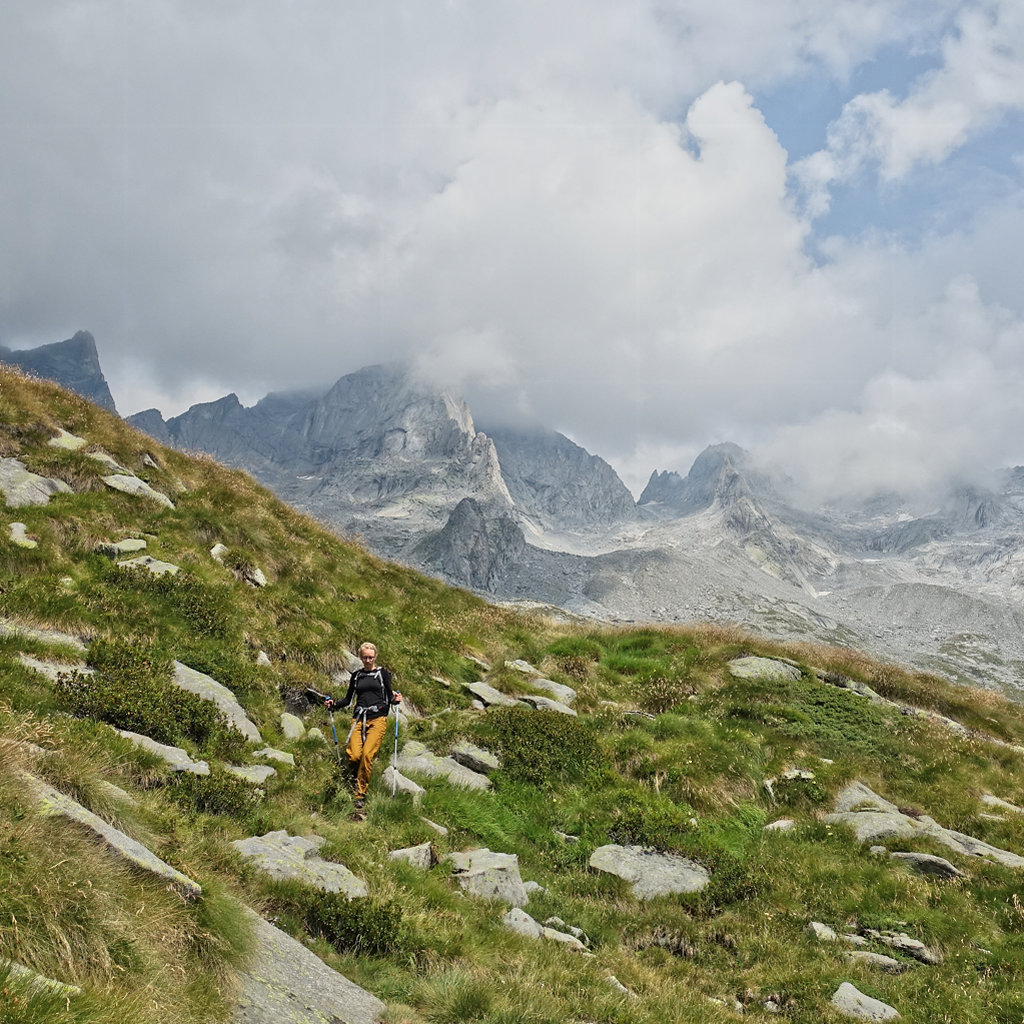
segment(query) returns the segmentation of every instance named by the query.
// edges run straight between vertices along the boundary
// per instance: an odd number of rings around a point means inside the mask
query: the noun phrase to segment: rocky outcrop
[[[525,888],[519,870],[517,855],[493,852],[488,849],[477,849],[467,852],[449,854],[445,859],[451,866],[453,876],[462,890],[477,897],[504,902],[514,907],[522,907],[528,902],[529,896]]]
[[[900,811],[898,807],[873,792],[860,781],[849,784],[837,797],[835,813],[826,816],[825,821],[849,826],[858,840],[864,842],[891,839],[931,838],[964,856],[986,858],[1009,868],[1024,869],[1024,857],[991,845],[968,835],[945,828],[926,815],[909,816]]]
[[[71,488],[65,482],[35,474],[28,470],[20,460],[12,458],[0,458],[0,491],[7,506],[13,508],[46,505],[54,494],[71,492]]]
[[[117,733],[137,746],[150,752],[161,758],[172,772],[186,772],[201,776],[207,776],[211,773],[207,761],[194,761],[184,749],[160,743],[146,736],[126,730],[117,729]]]
[[[317,853],[326,840],[317,836],[308,837],[290,836],[284,829],[256,837],[233,841],[231,845],[247,860],[276,880],[293,879],[325,892],[340,892],[352,898],[367,896],[366,886],[343,864],[325,860]]]
[[[117,411],[107,382],[101,370],[95,340],[89,331],[80,330],[70,339],[29,349],[16,351],[0,346],[0,361],[20,368],[39,377],[53,381],[113,413]]]
[[[411,772],[434,778],[443,778],[453,785],[464,788],[481,790],[491,788],[491,783],[487,776],[472,770],[450,757],[441,757],[432,753],[421,742],[409,741],[399,753],[396,767],[402,774]]]
[[[199,896],[202,891],[200,885],[162,860],[141,844],[107,823],[72,799],[40,780],[24,775],[26,786],[36,797],[39,813],[48,817],[61,817],[82,825],[97,835],[115,855],[141,869],[159,876],[185,897],[192,898]]]
[[[330,968],[301,943],[248,910],[256,942],[253,955],[248,965],[241,973],[241,984],[233,1019],[234,1024],[374,1024],[384,1015],[385,1005],[379,999]]]
[[[490,592],[506,575],[509,568],[524,552],[526,544],[523,532],[512,516],[505,511],[491,512],[476,499],[467,497],[461,500],[451,513],[443,528],[436,534],[425,539],[416,546],[415,553],[422,563],[452,583]]]
[[[227,720],[229,724],[251,742],[258,743],[263,741],[259,731],[249,718],[229,688],[218,682],[211,677],[175,660],[174,665],[174,681],[176,685],[214,703]]]
[[[635,502],[630,492],[609,464],[557,432],[539,428],[531,429],[484,426],[484,430],[494,443],[504,481],[517,509],[554,531],[587,529],[631,519],[635,513]]]
[[[900,1015],[893,1007],[861,992],[849,982],[843,982],[832,996],[831,1005],[843,1015],[855,1019],[870,1021],[882,1021],[899,1019]]]

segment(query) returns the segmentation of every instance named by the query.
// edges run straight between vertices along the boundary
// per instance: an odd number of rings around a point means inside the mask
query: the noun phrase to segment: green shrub
[[[228,773],[205,776],[200,776],[187,772],[177,774],[166,790],[169,797],[182,808],[192,811],[227,816],[238,819],[245,819],[252,810],[262,804],[265,798],[264,790]]]
[[[687,844],[687,834],[694,832],[691,820],[694,809],[684,804],[677,804],[662,796],[641,791],[621,792],[614,814],[614,821],[609,830],[609,838],[614,842],[624,845],[652,846],[662,850],[678,850]]]
[[[286,906],[300,915],[307,930],[314,937],[322,938],[338,951],[382,956],[401,951],[408,943],[408,932],[399,905],[367,898],[349,898],[341,893],[331,893],[296,885],[284,888]]]
[[[159,742],[174,744],[189,738],[200,745],[211,744],[225,755],[245,749],[241,736],[232,729],[214,704],[176,686],[171,680],[170,660],[157,653],[145,641],[128,637],[94,640],[87,658],[96,671],[92,674],[73,672],[59,674],[54,687],[55,695],[72,714],[105,722],[119,728],[143,734]]]
[[[504,707],[488,712],[487,721],[499,748],[503,774],[511,780],[525,782],[544,788],[585,778],[599,767],[601,759],[593,732],[574,717],[556,712],[536,711],[521,707]]]
[[[229,585],[206,583],[186,570],[157,576],[140,567],[127,569],[113,566],[107,572],[105,582],[108,586],[149,596],[164,604],[179,617],[197,634],[218,639],[227,639],[232,632],[229,610],[232,606]]]

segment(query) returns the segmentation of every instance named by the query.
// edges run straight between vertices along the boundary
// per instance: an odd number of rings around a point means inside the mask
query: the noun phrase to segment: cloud
[[[876,167],[883,181],[901,181],[919,164],[938,164],[969,140],[990,128],[1005,114],[1024,111],[1024,8],[1014,0],[966,6],[958,15],[953,30],[942,40],[942,66],[921,76],[904,99],[897,99],[887,90],[858,95],[846,104],[839,118],[828,128],[827,147],[803,159],[793,170],[806,194],[809,211],[816,215],[828,210],[831,186],[853,180],[868,167]]]
[[[159,404],[169,416],[190,403],[233,390],[247,400],[273,389],[322,383],[370,362],[403,358],[466,393],[478,419],[532,418],[563,430],[642,485],[658,458],[686,460],[706,442],[789,443],[811,468],[828,438],[866,480],[888,447],[869,443],[890,413],[923,439],[939,437],[930,416],[959,374],[980,390],[1013,379],[1012,341],[1022,310],[1012,253],[1024,227],[1019,179],[952,233],[911,245],[878,235],[818,244],[812,214],[794,204],[787,153],[756,105],[756,92],[813,69],[845,90],[852,71],[880,53],[932,46],[957,11],[937,72],[914,85],[905,101],[856,97],[823,154],[848,169],[917,167],[960,137],[935,112],[956,99],[969,109],[968,136],[1012,106],[1017,14],[945,0],[844,0],[828,6],[801,0],[621,4],[615,0],[560,0],[557,5],[444,1],[340,5],[321,0],[285,5],[254,0],[190,6],[174,0],[11,0],[0,13],[0,123],[6,140],[0,174],[0,343],[43,343],[92,329],[120,409]],[[997,400],[943,447],[987,458],[1010,456],[996,423],[1017,427],[1009,393],[997,389]],[[966,455],[917,461],[945,472],[971,460]],[[969,278],[977,285],[973,298],[954,298],[949,286]]]

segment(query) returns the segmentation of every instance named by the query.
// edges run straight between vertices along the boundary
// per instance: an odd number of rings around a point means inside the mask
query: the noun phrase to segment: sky
[[[704,446],[731,439],[781,466],[819,499],[967,480],[1024,460],[1024,4],[1017,0],[379,0],[5,0],[0,9],[0,344],[21,349],[92,331],[119,412],[157,407],[167,416],[233,391],[248,405],[269,391],[324,385],[369,363],[399,360],[466,396],[479,423],[537,422],[561,431],[613,464],[636,494],[654,469],[685,471]]]

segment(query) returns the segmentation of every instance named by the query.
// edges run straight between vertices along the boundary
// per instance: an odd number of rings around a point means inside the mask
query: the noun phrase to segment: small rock
[[[106,542],[98,544],[95,549],[97,553],[113,557],[119,557],[123,555],[134,554],[147,548],[147,542],[140,538],[126,538],[116,542]]]
[[[37,541],[28,537],[26,524],[19,522],[12,522],[9,527],[10,533],[10,539],[14,545],[26,549],[34,549],[38,546]]]
[[[276,776],[277,772],[273,767],[266,765],[250,765],[244,766],[226,765],[224,770],[235,776],[258,786],[263,784],[271,777]]]
[[[515,706],[518,702],[513,698],[503,693],[485,682],[472,682],[463,684],[465,688],[486,706]]]
[[[632,998],[638,998],[636,994],[623,985],[614,975],[608,975],[607,978],[608,983],[617,991]]]
[[[810,935],[820,941],[825,941],[834,942],[838,940],[838,935],[832,928],[820,922],[813,921],[808,924],[807,930]]]
[[[512,931],[531,939],[538,939],[542,937],[544,929],[525,911],[518,907],[514,907],[504,915],[502,920],[505,927]]]
[[[797,823],[792,819],[785,818],[779,819],[765,826],[763,831],[772,831],[787,832],[793,830]]]
[[[98,462],[105,466],[109,472],[116,474],[121,474],[131,477],[135,476],[123,466],[107,452],[100,450],[85,453],[86,457]]]
[[[474,772],[486,775],[498,770],[500,766],[500,762],[494,754],[467,741],[461,741],[452,747],[451,756],[455,761]]]
[[[576,844],[580,841],[578,836],[572,835],[558,830],[554,830],[554,834],[565,842],[572,844]]]
[[[943,957],[929,948],[922,942],[902,932],[885,931],[881,932],[870,929],[866,929],[865,934],[928,965],[937,965],[942,963]]]
[[[295,765],[295,759],[293,754],[269,747],[266,747],[262,749],[254,752],[254,756],[259,756],[264,758],[293,766]]]
[[[427,871],[436,861],[436,856],[431,843],[427,842],[414,847],[396,850],[389,852],[389,860],[403,860],[415,867]]]
[[[886,1021],[900,1018],[900,1013],[887,1004],[862,993],[848,982],[843,982],[832,996],[831,1003],[838,1011],[848,1017],[870,1021]]]
[[[322,742],[326,742],[324,734],[319,728],[313,727],[308,730],[305,735],[307,739],[318,740]]]
[[[728,663],[729,672],[735,677],[742,678],[784,682],[797,680],[801,678],[801,673],[798,667],[781,660],[751,656],[735,659]]]
[[[115,563],[119,568],[144,568],[155,576],[175,575],[180,571],[180,567],[174,564],[156,559],[148,555],[143,555],[132,559],[122,560]]]
[[[260,650],[257,655],[256,660],[256,665],[259,667],[264,667],[272,665],[270,658],[264,650]]]
[[[162,758],[172,772],[186,772],[201,776],[208,776],[210,772],[208,763],[204,761],[193,761],[186,751],[181,748],[159,743],[146,736],[129,731],[117,729],[118,734],[140,747]]]
[[[67,451],[76,451],[90,443],[85,438],[75,435],[58,427],[58,434],[47,441],[49,447],[60,449]]]
[[[116,474],[102,477],[104,483],[112,489],[134,496],[144,497],[155,501],[169,509],[173,510],[175,506],[169,497],[153,489],[150,485],[136,476],[124,474]]]
[[[505,667],[524,674],[534,676],[539,676],[540,672],[533,666],[529,663],[522,659],[510,660],[505,660]]]
[[[526,704],[537,710],[555,712],[568,715],[573,717],[577,717],[577,712],[570,707],[552,698],[531,694],[524,694],[519,698],[519,702]]]
[[[389,765],[382,774],[382,784],[388,792],[405,794],[413,796],[414,803],[418,801],[426,791],[415,782],[405,776],[393,766]]]
[[[847,951],[844,955],[848,962],[862,964],[866,966],[879,968],[888,973],[897,974],[905,972],[908,968],[907,964],[886,955],[864,950]]]
[[[449,854],[445,859],[451,864],[454,877],[463,891],[482,898],[502,901],[517,907],[525,905],[529,898],[520,877],[517,855],[493,852],[488,849],[478,849],[462,853]]]
[[[947,860],[938,856],[911,852],[894,852],[889,854],[891,859],[901,861],[917,873],[946,879],[951,878],[964,877],[964,873]]]
[[[524,882],[524,888],[529,895],[532,895],[536,893],[543,893],[547,891],[541,884],[533,880],[528,880]]]
[[[869,854],[876,857],[883,857],[888,856],[889,852],[885,846],[878,845],[874,845],[869,848]]]
[[[544,678],[532,678],[528,681],[530,686],[544,691],[549,694],[564,705],[571,705],[577,697],[577,692],[569,686]]]
[[[229,550],[224,544],[218,542],[210,550],[210,554],[213,559],[222,565],[224,560]]]
[[[424,817],[421,817],[421,820],[440,835],[445,836],[449,835],[449,830],[443,826]]]
[[[986,793],[981,796],[982,802],[988,806],[994,807],[1004,811],[1007,811],[1018,814],[1024,814],[1024,808],[1023,808],[991,794]]]
[[[301,740],[306,733],[305,727],[301,720],[296,716],[285,711],[281,716],[281,731],[286,740]]]

